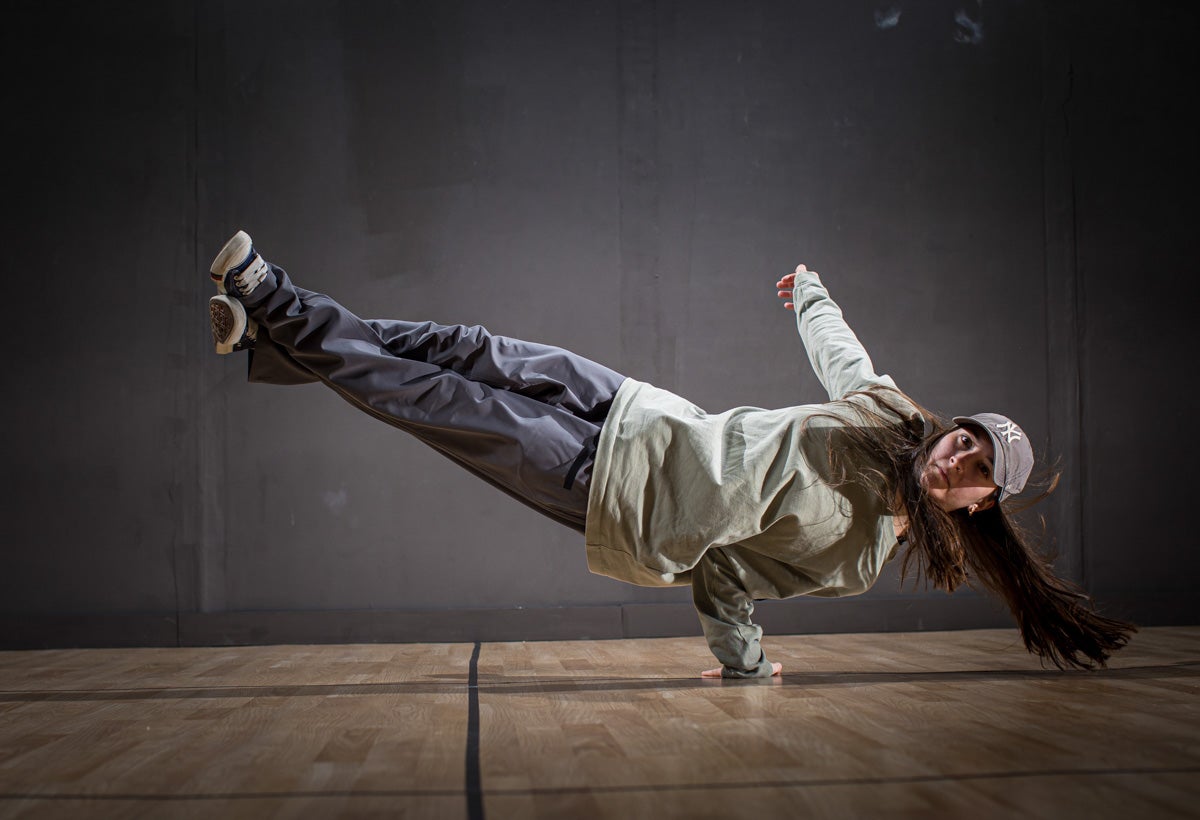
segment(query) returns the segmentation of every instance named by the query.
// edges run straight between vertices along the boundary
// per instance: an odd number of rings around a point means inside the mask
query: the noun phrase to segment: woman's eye
[[[960,441],[964,447],[969,449],[971,442],[967,435],[964,434],[960,436]]]
[[[991,471],[985,466],[981,466],[982,475],[986,478],[990,478]]]

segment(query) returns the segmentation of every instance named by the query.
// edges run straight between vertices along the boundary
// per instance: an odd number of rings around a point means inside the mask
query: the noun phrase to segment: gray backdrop
[[[8,290],[0,643],[3,647],[346,640],[455,640],[696,634],[687,591],[638,589],[587,574],[581,536],[540,517],[322,388],[246,385],[244,357],[212,355],[206,314],[208,262],[237,227],[305,287],[328,292],[362,315],[484,324],[494,332],[565,346],[717,411],[741,404],[780,406],[824,399],[772,284],[800,261],[819,271],[878,365],[921,401],[948,414],[993,409],[1015,416],[1064,471],[1061,490],[1040,507],[1057,565],[1115,614],[1150,623],[1195,622],[1200,611],[1191,585],[1200,565],[1190,527],[1195,403],[1190,386],[1197,212],[1194,132],[1185,129],[1197,13],[1185,3],[895,2],[490,1],[10,3],[4,28],[8,217],[1,223]],[[1011,623],[990,598],[901,587],[894,566],[868,595],[847,601],[788,601],[759,609],[768,631],[871,630],[970,627]]]

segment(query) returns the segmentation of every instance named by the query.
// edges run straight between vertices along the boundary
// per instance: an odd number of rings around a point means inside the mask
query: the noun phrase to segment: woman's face
[[[934,502],[947,511],[975,507],[972,512],[990,508],[995,502],[991,496],[998,486],[993,479],[993,446],[987,434],[973,426],[957,427],[939,439],[930,452],[920,478],[920,482]]]

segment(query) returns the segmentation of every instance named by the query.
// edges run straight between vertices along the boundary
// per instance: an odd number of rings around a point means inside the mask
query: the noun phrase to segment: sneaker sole
[[[224,355],[240,350],[238,346],[247,328],[247,315],[244,307],[234,299],[224,295],[210,297],[209,303],[210,315],[210,325],[217,354]]]

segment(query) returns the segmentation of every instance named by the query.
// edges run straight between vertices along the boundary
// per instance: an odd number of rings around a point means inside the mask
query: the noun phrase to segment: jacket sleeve
[[[720,548],[713,548],[706,551],[701,560],[692,571],[693,600],[711,651],[723,665],[722,677],[731,678],[768,677],[772,675],[772,668],[761,648],[762,629],[750,620],[754,608],[753,601],[740,581],[737,567],[726,551]]]
[[[851,392],[881,385],[895,389],[896,385],[890,376],[875,374],[871,360],[861,343],[846,323],[839,307],[831,298],[815,272],[797,272],[793,293],[799,333],[813,368],[831,400],[839,400]]]

